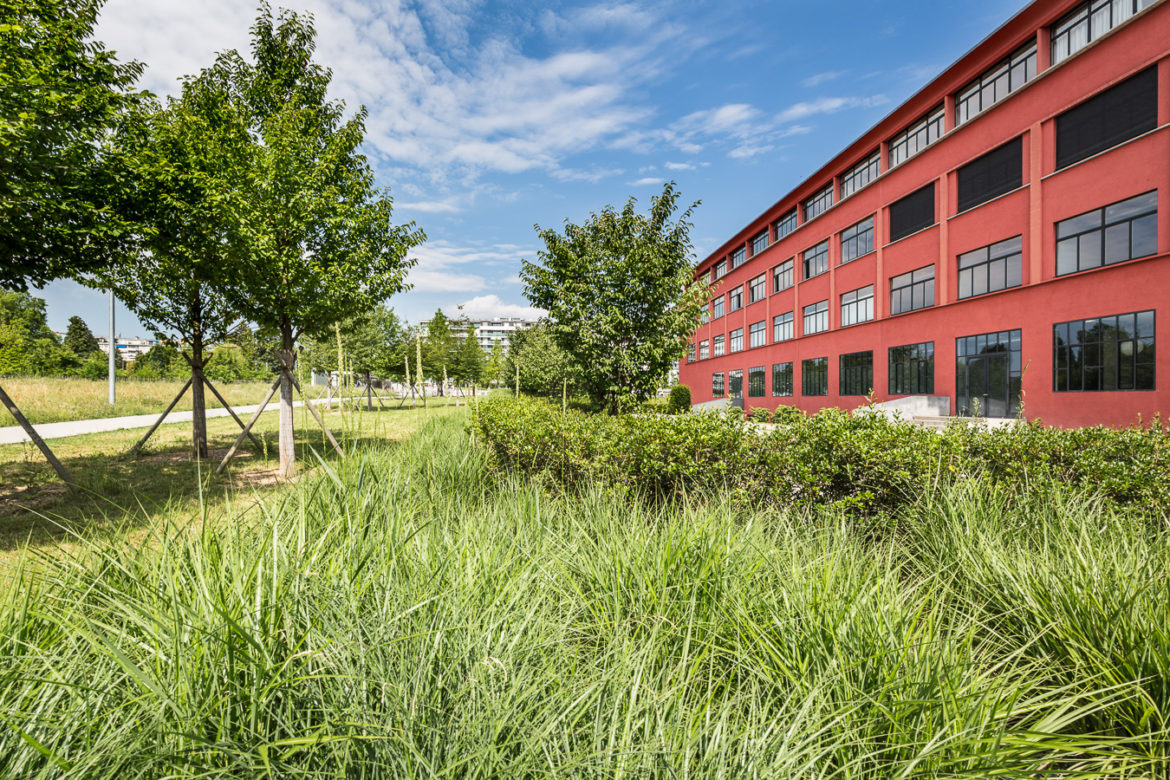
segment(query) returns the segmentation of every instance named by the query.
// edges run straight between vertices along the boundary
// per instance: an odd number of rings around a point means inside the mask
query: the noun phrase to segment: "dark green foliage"
[[[177,379],[184,380],[190,377],[191,371],[189,366],[180,354],[178,348],[167,344],[158,344],[135,360],[132,367],[132,374],[135,378],[148,379]]]
[[[512,334],[510,339],[507,356],[503,363],[502,383],[506,386],[513,389],[518,366],[520,379],[520,391],[527,394],[550,397],[561,397],[567,381],[569,394],[574,394],[577,387],[580,371],[573,357],[559,346],[552,330],[547,321],[543,320]]]
[[[74,315],[69,318],[66,334],[63,341],[63,346],[79,358],[83,360],[93,354],[102,352],[97,340],[88,326],[81,317]]]
[[[6,292],[0,289],[0,375],[59,375],[70,373],[77,365],[76,355],[64,349],[47,323],[44,300],[19,292]]]
[[[680,384],[672,387],[666,405],[666,413],[671,414],[680,414],[690,411],[691,403],[691,393],[689,388],[685,385]]]
[[[940,433],[889,420],[880,414],[850,414],[828,409],[810,417],[791,409],[782,413],[785,425],[762,431],[747,425],[738,411],[682,416],[642,415],[613,417],[590,415],[530,400],[494,399],[478,408],[473,425],[500,465],[532,474],[545,472],[567,486],[589,479],[624,489],[639,489],[661,496],[677,495],[700,487],[729,489],[747,505],[845,510],[856,517],[893,517],[939,485],[973,478],[1025,501],[1033,491],[1042,493],[1061,485],[1091,492],[1112,503],[1164,516],[1170,503],[1170,434],[1159,421],[1148,428],[1061,430],[1033,423],[995,430],[974,429],[959,423]]]

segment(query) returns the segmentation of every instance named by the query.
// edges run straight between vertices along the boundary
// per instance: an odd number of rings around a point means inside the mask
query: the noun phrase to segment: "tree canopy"
[[[519,367],[520,389],[524,393],[545,396],[561,396],[567,381],[569,392],[575,392],[579,384],[581,371],[573,357],[559,346],[550,322],[543,320],[512,334],[510,341],[502,379],[507,386],[513,382]]]
[[[535,227],[545,246],[536,263],[524,261],[521,273],[527,297],[533,304],[548,311],[548,327],[557,344],[574,359],[580,371],[580,385],[594,403],[612,413],[650,397],[685,350],[685,339],[696,329],[706,293],[706,282],[693,279],[689,221],[697,202],[673,220],[680,196],[671,181],[652,201],[647,215],[636,212],[636,200],[632,197],[620,211],[609,205],[580,225],[566,222],[564,233]]]
[[[69,318],[66,332],[63,342],[63,346],[79,358],[84,359],[95,353],[102,353],[99,344],[89,327],[80,316],[74,315]]]

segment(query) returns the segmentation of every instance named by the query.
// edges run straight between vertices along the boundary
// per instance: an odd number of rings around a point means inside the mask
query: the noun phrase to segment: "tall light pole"
[[[116,399],[116,352],[117,348],[115,334],[115,298],[112,289],[109,294],[109,345],[108,368],[108,401],[111,406],[115,405]]]

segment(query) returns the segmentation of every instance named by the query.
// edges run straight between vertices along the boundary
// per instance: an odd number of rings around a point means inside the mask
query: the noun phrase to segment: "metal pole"
[[[109,294],[109,346],[108,369],[108,401],[111,406],[115,406],[116,398],[116,355],[115,320],[115,298],[112,289]]]

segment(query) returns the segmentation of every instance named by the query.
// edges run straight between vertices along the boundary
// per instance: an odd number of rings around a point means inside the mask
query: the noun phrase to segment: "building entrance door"
[[[1004,418],[1018,414],[1021,391],[1020,350],[1020,330],[997,333],[959,338],[956,344],[956,406],[959,415]]]

